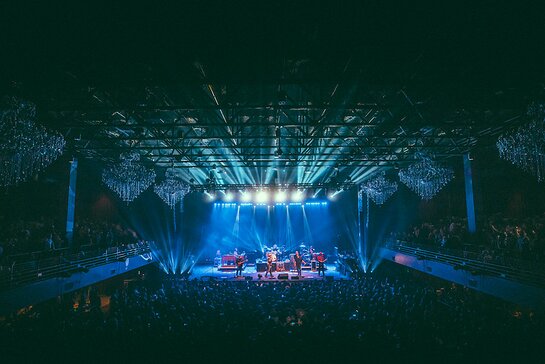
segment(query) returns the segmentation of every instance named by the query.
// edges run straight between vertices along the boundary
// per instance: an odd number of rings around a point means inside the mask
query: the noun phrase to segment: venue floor
[[[215,267],[207,265],[197,265],[192,268],[191,274],[191,278],[204,279],[211,279],[235,281],[250,279],[244,277],[251,277],[252,280],[259,280],[264,282],[275,281],[279,281],[278,274],[287,273],[290,281],[296,282],[300,282],[316,280],[323,280],[323,277],[318,276],[318,272],[314,272],[309,270],[303,270],[301,279],[295,281],[292,277],[297,276],[297,272],[274,272],[274,280],[267,277],[265,279],[265,272],[257,272],[255,267],[251,266],[244,269],[242,278],[236,278],[234,270],[227,271],[223,270],[219,270]],[[326,265],[326,278],[337,280],[349,278],[337,271],[334,265]]]

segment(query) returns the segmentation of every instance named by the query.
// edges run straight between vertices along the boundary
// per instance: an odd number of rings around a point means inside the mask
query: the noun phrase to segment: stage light
[[[298,190],[296,191],[294,191],[291,196],[291,200],[294,202],[301,202],[304,198],[304,193],[302,191]]]
[[[241,201],[244,202],[251,202],[252,198],[252,194],[250,192],[246,191],[241,191]]]
[[[285,202],[287,199],[287,193],[285,191],[279,190],[281,191],[277,191],[275,195],[275,202],[280,202],[278,203]]]
[[[224,199],[224,201],[228,202],[233,201],[234,197],[234,194],[231,192],[226,192],[223,199]]]
[[[275,158],[280,158],[282,156],[283,152],[281,148],[279,147],[275,150],[274,155]]]
[[[269,201],[269,192],[264,190],[263,190],[256,193],[256,199],[255,199],[257,203],[264,203]]]
[[[210,201],[214,201],[216,197],[215,195],[208,192],[205,192],[205,193],[207,196],[207,200]]]

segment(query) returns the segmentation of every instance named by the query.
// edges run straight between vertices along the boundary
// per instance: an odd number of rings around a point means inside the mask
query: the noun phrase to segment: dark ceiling
[[[187,1],[175,6],[156,3],[123,5],[91,3],[27,5],[18,1],[3,7],[0,39],[2,43],[1,78],[2,94],[15,94],[36,102],[41,123],[66,135],[69,153],[107,163],[116,160],[121,152],[131,149],[140,151],[144,162],[160,171],[174,166],[184,179],[202,183],[213,173],[221,184],[266,184],[274,182],[318,184],[334,180],[360,182],[378,169],[404,166],[415,160],[416,153],[423,152],[446,162],[475,148],[494,145],[497,135],[526,121],[526,105],[540,99],[545,68],[545,46],[540,12],[520,4],[501,6],[495,2],[475,6],[470,3],[404,4],[381,2],[332,2],[328,6],[314,2]]]

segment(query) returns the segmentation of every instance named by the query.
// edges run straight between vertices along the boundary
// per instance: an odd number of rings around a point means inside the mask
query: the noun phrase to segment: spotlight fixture
[[[259,203],[265,203],[269,201],[269,192],[265,190],[261,190],[256,193],[256,202]]]
[[[291,201],[296,202],[301,202],[304,198],[304,194],[302,191],[298,190],[297,190],[293,192],[291,196]]]
[[[282,156],[283,152],[281,148],[279,147],[275,150],[274,155],[275,158],[280,158]]]
[[[281,190],[280,190],[276,192],[275,197],[275,202],[281,203],[286,201],[287,199],[287,194],[285,191]]]
[[[241,191],[241,201],[244,202],[250,202],[252,200],[252,196],[251,192],[247,191]]]
[[[327,195],[328,199],[333,201],[337,199],[337,195],[342,192],[342,189],[337,189],[336,191],[332,192]]]
[[[233,201],[234,197],[234,194],[231,192],[227,191],[224,196],[224,201],[229,202]]]

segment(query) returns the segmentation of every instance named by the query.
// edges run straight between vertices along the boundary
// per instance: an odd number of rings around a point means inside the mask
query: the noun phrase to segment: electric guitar
[[[236,261],[237,266],[243,266],[244,263],[248,261],[247,260],[245,257],[238,257]]]

